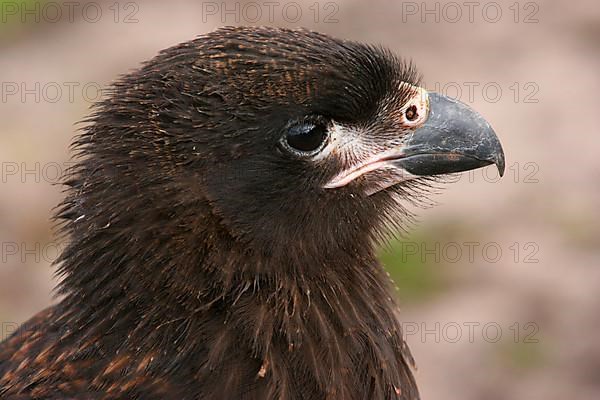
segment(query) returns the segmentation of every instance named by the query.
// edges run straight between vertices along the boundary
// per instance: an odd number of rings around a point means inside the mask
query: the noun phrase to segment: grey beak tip
[[[504,153],[500,154],[498,158],[495,162],[496,166],[497,166],[500,177],[501,177],[504,175],[505,171],[505,164]]]

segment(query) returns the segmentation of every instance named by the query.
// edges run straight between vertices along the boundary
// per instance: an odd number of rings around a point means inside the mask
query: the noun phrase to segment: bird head
[[[495,163],[502,174],[504,167],[503,150],[492,128],[481,116],[462,103],[421,88],[415,67],[401,60],[385,49],[336,39],[303,30],[229,28],[220,30],[195,42],[203,50],[190,71],[189,81],[199,83],[189,95],[194,110],[203,110],[189,120],[200,121],[185,134],[197,152],[207,196],[234,235],[266,251],[276,248],[285,251],[293,243],[322,252],[334,243],[350,246],[354,238],[378,232],[382,222],[395,222],[404,211],[402,201],[418,195],[418,188],[431,176],[463,171]]]
[[[167,371],[189,370],[199,382],[218,382],[218,389],[247,391],[265,381],[276,392],[292,382],[295,393],[328,393],[323,397],[352,398],[369,386],[372,398],[418,398],[409,365],[411,357],[403,340],[384,272],[377,264],[372,246],[388,221],[399,225],[406,213],[402,204],[424,195],[419,191],[431,177],[496,164],[502,174],[505,159],[499,142],[490,125],[466,105],[421,88],[415,68],[385,50],[308,31],[261,28],[224,28],[165,50],[138,70],[120,78],[97,108],[74,145],[80,157],[67,180],[69,194],[58,213],[73,241],[61,255],[61,292],[69,294],[63,306],[77,320],[75,332],[85,331],[88,338],[108,337],[119,330],[136,351],[149,347],[168,361]],[[207,361],[196,369],[200,355],[207,353]],[[310,375],[318,382],[311,389]]]
[[[137,71],[123,78],[92,118],[93,124],[77,143],[89,157],[86,166],[91,177],[100,169],[105,177],[111,174],[111,192],[119,201],[96,200],[113,209],[104,215],[137,214],[134,224],[145,224],[174,236],[185,225],[190,232],[198,231],[191,223],[206,224],[208,216],[218,219],[217,225],[247,250],[267,256],[319,254],[327,258],[339,250],[352,251],[380,235],[383,224],[396,223],[406,212],[401,202],[415,200],[422,185],[435,176],[496,164],[502,174],[504,167],[504,152],[492,128],[481,116],[462,103],[421,88],[415,67],[382,48],[332,38],[315,32],[267,28],[224,28],[164,51]],[[131,206],[134,199],[145,199],[148,204]],[[95,178],[96,184],[106,184],[107,179]],[[153,215],[169,216],[160,220]]]

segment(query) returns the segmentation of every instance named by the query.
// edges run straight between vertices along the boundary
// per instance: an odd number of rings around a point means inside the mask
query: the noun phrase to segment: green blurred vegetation
[[[547,356],[544,351],[541,341],[537,343],[530,343],[522,341],[518,341],[506,340],[499,343],[497,350],[497,357],[511,368],[521,371],[532,370],[545,365],[547,360]]]
[[[553,217],[555,223],[565,239],[569,244],[581,250],[588,251],[596,251],[600,246],[600,227],[594,220],[589,218],[589,214],[582,212],[581,214],[573,213],[565,215],[557,215]]]
[[[41,11],[35,11],[40,9],[47,0],[0,0],[0,42],[10,40],[29,33],[42,24],[37,22],[36,18],[41,22]]]
[[[409,235],[398,235],[386,245],[382,246],[378,252],[378,257],[398,288],[398,296],[404,302],[425,302],[451,288],[453,283],[452,274],[453,269],[461,264],[448,264],[439,254],[439,249],[449,242],[473,240],[477,236],[478,230],[460,220],[448,219],[410,229]]]
[[[429,238],[421,233],[405,238],[394,239],[389,245],[380,249],[378,257],[382,263],[397,287],[399,292],[399,297],[404,301],[411,301],[418,302],[427,300],[443,290],[444,284],[437,268],[427,258],[423,258],[420,254],[414,254],[411,247],[407,244],[417,244],[426,242]]]
[[[420,229],[404,237],[398,236],[387,245],[379,249],[378,257],[398,289],[398,294],[402,301],[422,302],[432,298],[444,289],[444,283],[438,267],[430,257],[424,257],[419,247],[435,242],[436,238],[428,229]]]
[[[39,10],[42,4],[48,0],[0,0],[1,21],[3,25],[10,23],[20,23],[35,22],[35,17],[33,14],[33,10]],[[28,15],[24,14],[26,10],[30,14]],[[36,7],[36,4],[41,4]]]

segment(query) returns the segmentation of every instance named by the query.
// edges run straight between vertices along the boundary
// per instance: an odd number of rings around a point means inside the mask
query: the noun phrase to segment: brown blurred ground
[[[471,23],[468,8],[458,1],[463,16],[457,19],[456,6],[439,3],[436,22],[435,2],[427,2],[425,15],[422,2],[362,1],[317,2],[305,1],[283,11],[286,2],[275,3],[272,24],[265,2],[257,2],[263,14],[259,19],[247,3],[228,3],[229,14],[222,15],[224,3],[222,2],[155,1],[121,2],[117,16],[111,2],[94,2],[103,12],[97,23],[92,8],[84,16],[79,2],[72,23],[66,15],[59,23],[27,16],[27,24],[3,14],[0,29],[0,159],[2,163],[0,199],[0,318],[2,339],[18,324],[51,302],[53,285],[51,263],[61,245],[54,242],[49,216],[61,197],[56,177],[68,164],[68,146],[76,131],[74,123],[84,117],[97,89],[162,49],[225,24],[304,26],[341,37],[382,44],[417,62],[429,89],[444,88],[452,96],[461,88],[461,100],[472,104],[493,124],[505,147],[508,167],[506,176],[497,183],[492,169],[466,174],[434,197],[439,206],[419,213],[421,222],[405,244],[395,243],[381,256],[398,284],[403,304],[402,318],[419,368],[417,375],[424,399],[600,399],[600,227],[599,220],[600,186],[599,132],[600,6],[590,0],[569,4],[550,1],[493,3],[484,2],[476,4]],[[293,23],[298,6],[303,16]],[[5,13],[14,11],[0,1]]]

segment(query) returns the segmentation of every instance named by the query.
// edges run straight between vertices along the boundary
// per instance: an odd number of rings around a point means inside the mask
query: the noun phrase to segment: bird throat
[[[176,362],[190,367],[186,379],[201,381],[228,381],[231,373],[223,366],[233,363],[244,368],[236,373],[266,388],[275,380],[280,385],[292,379],[298,385],[343,399],[356,399],[357,383],[366,384],[369,398],[402,398],[402,389],[408,395],[417,393],[411,371],[412,359],[403,339],[389,279],[369,248],[356,244],[331,254],[308,254],[290,244],[286,253],[269,254],[238,240],[224,227],[222,219],[214,215],[208,202],[200,199],[181,203],[156,198],[153,210],[139,203],[133,216],[125,212],[95,215],[89,212],[82,218],[73,216],[68,225],[71,236],[76,238],[63,254],[60,270],[64,277],[59,291],[66,296],[58,306],[73,343],[92,343],[104,353],[130,354],[134,359],[150,358],[161,368]]]

